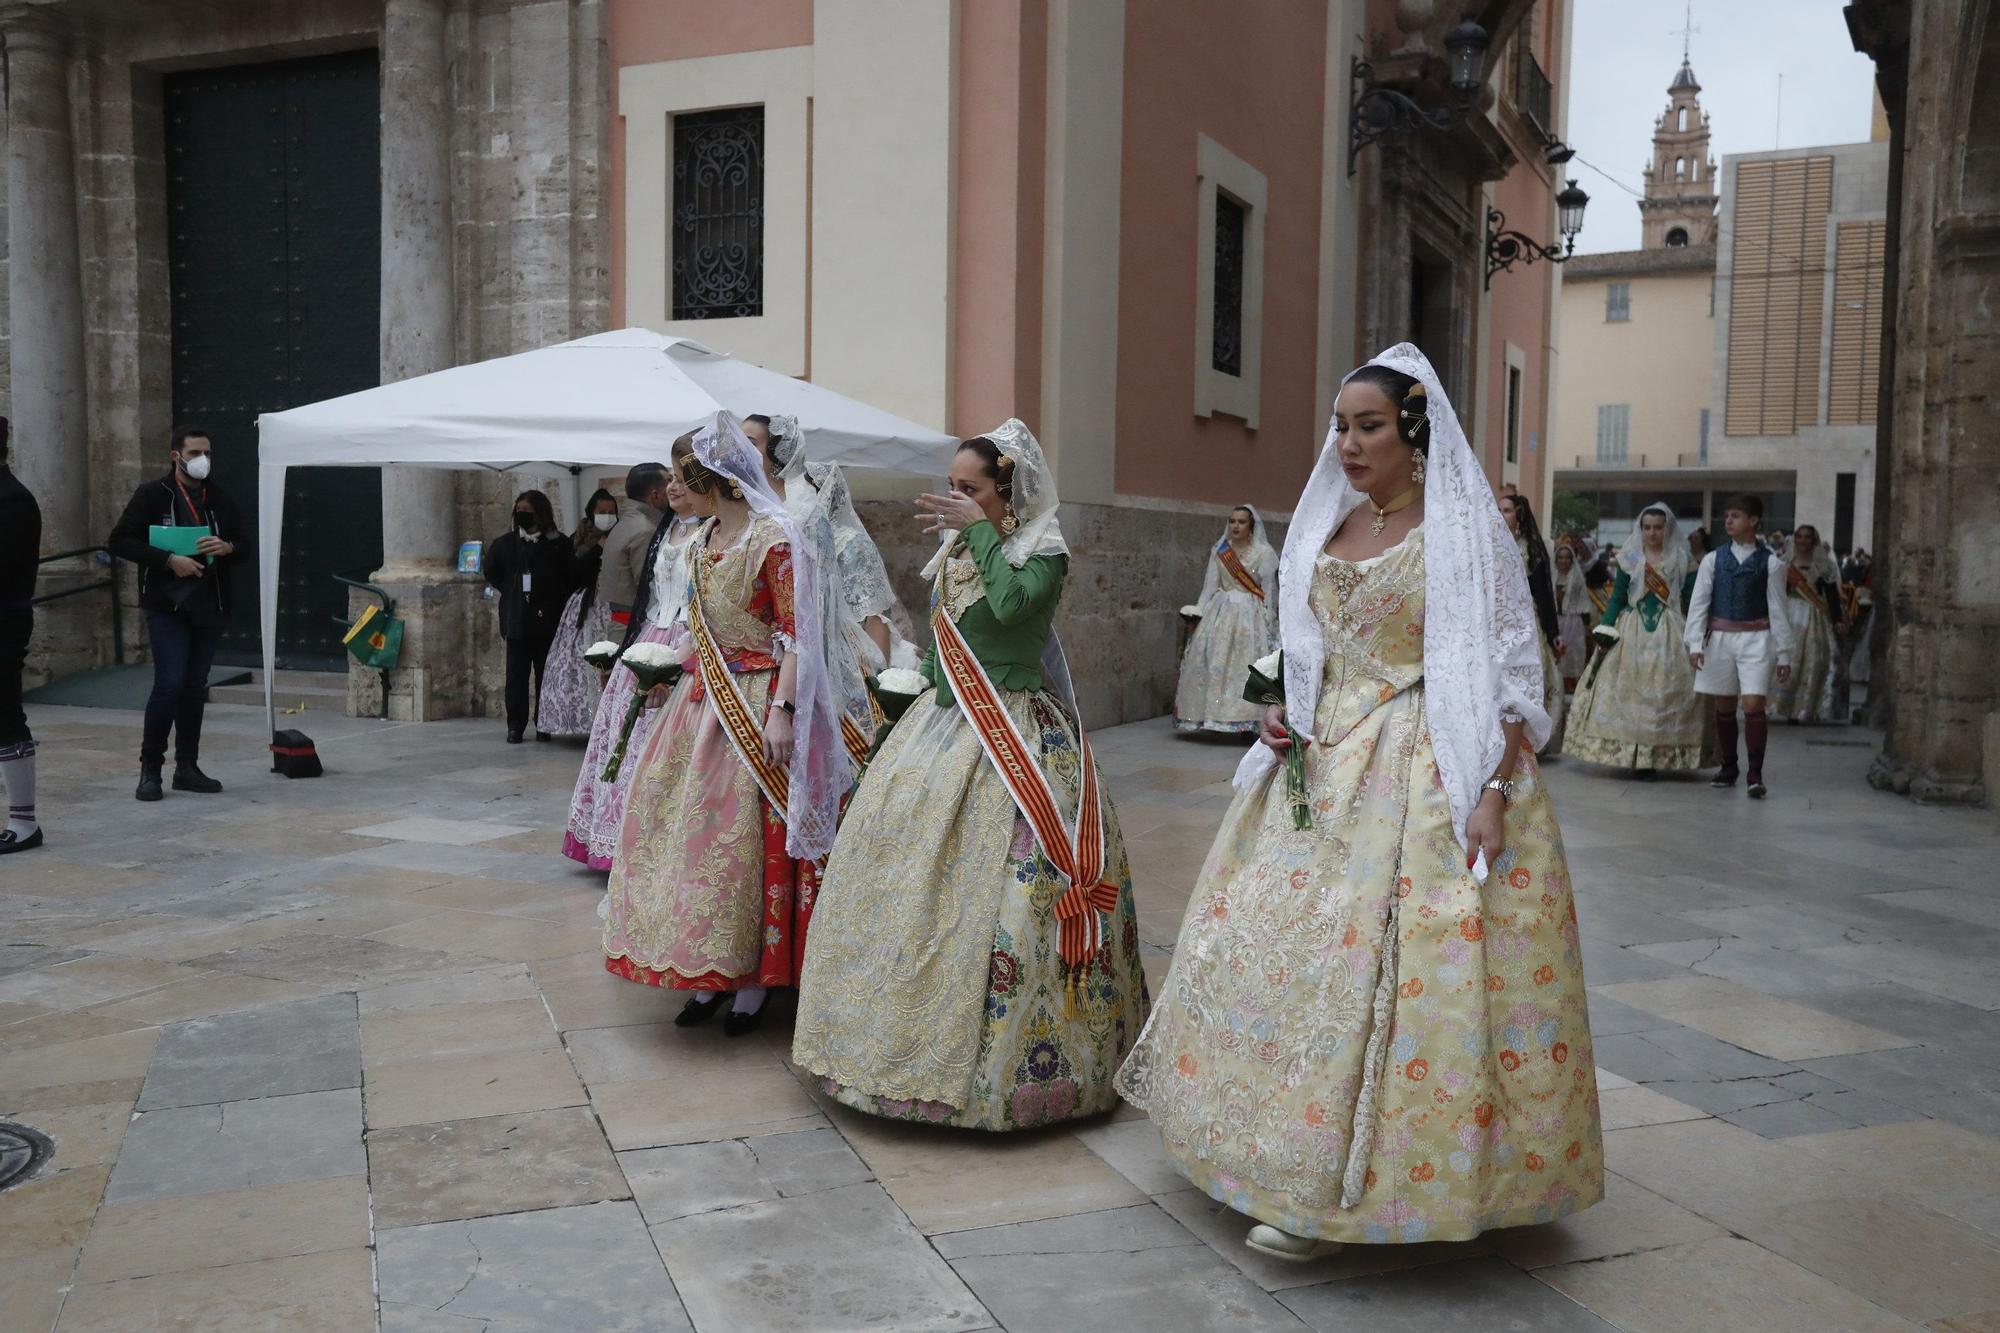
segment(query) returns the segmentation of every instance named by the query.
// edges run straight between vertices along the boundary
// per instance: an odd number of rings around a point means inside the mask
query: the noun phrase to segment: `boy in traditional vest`
[[[1781,608],[1786,591],[1784,565],[1756,536],[1764,509],[1758,497],[1738,494],[1725,502],[1724,525],[1730,543],[1702,557],[1687,617],[1685,643],[1696,670],[1696,692],[1714,697],[1716,726],[1724,764],[1710,785],[1720,788],[1732,787],[1738,779],[1736,714],[1739,695],[1742,706],[1749,796],[1761,800],[1767,793],[1762,770],[1767,738],[1766,695],[1773,673],[1780,684],[1788,680],[1794,645],[1792,627],[1786,616],[1772,612]]]

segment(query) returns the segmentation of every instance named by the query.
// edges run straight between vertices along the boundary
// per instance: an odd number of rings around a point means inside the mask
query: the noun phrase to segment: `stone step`
[[[307,711],[345,713],[347,692],[346,673],[278,670],[274,678],[274,701],[280,709],[300,707],[303,703]],[[246,684],[210,688],[209,697],[211,703],[263,705],[264,700],[261,668],[251,671],[251,681]]]

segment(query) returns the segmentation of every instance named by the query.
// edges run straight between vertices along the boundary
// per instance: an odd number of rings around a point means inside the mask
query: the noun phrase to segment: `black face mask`
[[[514,520],[516,528],[524,532],[537,530],[538,522],[536,515],[531,511],[515,511]]]

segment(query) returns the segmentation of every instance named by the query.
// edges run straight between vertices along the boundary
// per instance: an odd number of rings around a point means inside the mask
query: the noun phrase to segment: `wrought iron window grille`
[[[757,317],[762,314],[764,266],[764,109],[761,105],[675,115],[672,202],[672,318],[680,320]]]

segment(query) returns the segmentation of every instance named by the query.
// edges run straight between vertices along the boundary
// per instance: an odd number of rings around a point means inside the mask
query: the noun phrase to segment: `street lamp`
[[[1493,273],[1511,269],[1517,262],[1525,266],[1539,260],[1560,264],[1572,256],[1576,237],[1580,233],[1589,197],[1572,178],[1556,196],[1559,229],[1563,240],[1561,249],[1540,243],[1517,230],[1506,229],[1504,214],[1497,208],[1489,209],[1486,221],[1486,263],[1485,284],[1489,289]]]
[[[1464,122],[1474,108],[1476,95],[1483,83],[1489,38],[1485,29],[1466,16],[1444,40],[1448,67],[1448,82],[1457,100],[1451,105],[1428,109],[1397,89],[1374,86],[1372,64],[1358,55],[1352,59],[1350,71],[1351,91],[1349,125],[1348,176],[1354,176],[1358,152],[1369,144],[1390,136],[1410,134],[1426,128],[1448,130]]]

